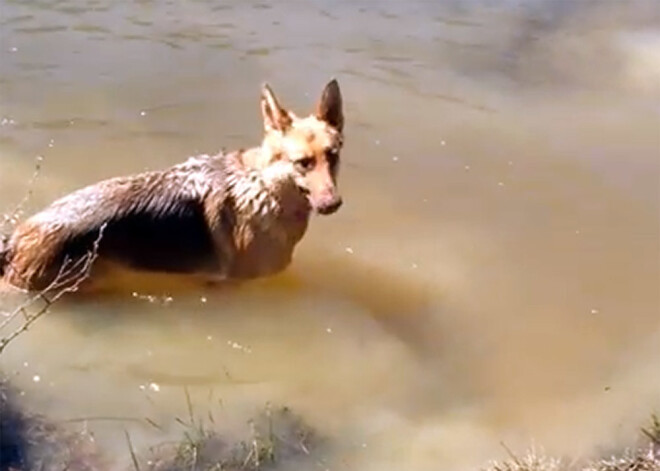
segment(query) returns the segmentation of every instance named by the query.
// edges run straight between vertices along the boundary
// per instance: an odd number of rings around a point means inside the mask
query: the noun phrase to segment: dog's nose
[[[335,212],[342,206],[343,202],[342,198],[338,197],[328,203],[323,205],[319,206],[318,210],[320,214],[327,215],[331,214]]]

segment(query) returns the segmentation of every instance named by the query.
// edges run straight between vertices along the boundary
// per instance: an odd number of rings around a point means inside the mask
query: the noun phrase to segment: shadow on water
[[[320,298],[323,302],[347,305],[355,314],[369,317],[391,335],[398,338],[413,351],[423,355],[433,349],[437,355],[437,347],[443,343],[438,337],[439,331],[432,326],[442,317],[436,314],[442,300],[442,288],[421,278],[414,278],[370,262],[347,256],[318,255],[295,261],[284,273],[270,278],[246,281],[210,282],[186,276],[122,272],[110,280],[103,290],[70,294],[59,303],[56,310],[68,312],[83,327],[88,322],[95,326],[99,323],[108,324],[129,322],[139,315],[135,306],[122,310],[123,304],[142,300],[151,303],[145,314],[158,323],[158,305],[165,305],[175,300],[182,301],[204,298],[209,299],[208,307],[198,319],[203,325],[206,316],[223,315],[223,303],[228,299],[237,302],[258,298],[279,300],[284,303],[301,298]],[[96,306],[103,306],[102,312],[95,314],[89,312]],[[267,304],[256,310],[259,315],[268,310]],[[242,316],[250,316],[251,308],[246,308]]]

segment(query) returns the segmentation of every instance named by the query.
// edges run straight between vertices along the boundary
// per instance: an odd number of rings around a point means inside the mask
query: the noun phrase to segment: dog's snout
[[[343,201],[341,197],[337,196],[323,203],[318,206],[318,211],[320,214],[327,215],[331,214],[337,211],[342,205]]]

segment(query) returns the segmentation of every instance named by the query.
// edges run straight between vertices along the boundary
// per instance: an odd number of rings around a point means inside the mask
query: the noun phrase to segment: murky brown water
[[[185,415],[184,384],[203,411],[211,389],[225,424],[244,421],[247,413],[268,401],[289,404],[338,444],[332,470],[465,470],[506,454],[500,443],[519,450],[535,441],[551,452],[585,455],[602,446],[623,444],[660,399],[660,5],[655,1],[601,2],[503,1],[497,8],[480,1],[338,1],[119,2],[48,0],[25,2],[4,0],[0,8],[0,205],[7,210],[24,196],[37,154],[44,157],[44,166],[27,209],[33,211],[67,191],[102,178],[173,164],[194,153],[256,144],[260,136],[258,86],[267,79],[285,103],[298,110],[311,105],[328,77],[338,76],[345,96],[347,139],[341,183],[346,204],[336,216],[315,220],[287,275],[234,290],[176,295],[165,306],[140,298],[61,305],[6,351],[1,363],[38,409],[59,419],[87,417],[150,417],[176,436],[175,417]],[[164,438],[156,430],[131,422],[91,420],[88,425],[110,453],[126,453],[122,428],[129,428],[138,448]]]

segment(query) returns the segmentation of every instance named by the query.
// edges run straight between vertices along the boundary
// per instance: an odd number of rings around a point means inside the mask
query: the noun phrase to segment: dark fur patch
[[[115,261],[136,269],[169,272],[184,272],[195,271],[201,268],[211,271],[218,271],[220,262],[213,255],[215,251],[213,241],[204,214],[203,203],[195,200],[175,200],[162,211],[133,211],[106,222],[99,248],[99,255],[104,258]],[[65,251],[74,254],[82,254],[90,248],[98,235],[100,227],[96,227],[68,242]]]
[[[8,241],[8,237],[4,235],[0,235],[0,277],[4,275],[6,266],[8,262],[9,256]]]

